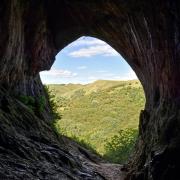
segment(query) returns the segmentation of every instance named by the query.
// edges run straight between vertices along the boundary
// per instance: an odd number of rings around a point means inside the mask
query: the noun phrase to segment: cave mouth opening
[[[144,107],[145,98],[143,89],[133,70],[131,68],[121,55],[105,42],[96,38],[83,36],[73,42],[67,46],[57,54],[55,62],[50,71],[45,71],[40,73],[42,82],[48,86],[55,96],[58,107],[58,112],[62,117],[56,121],[55,126],[58,132],[74,140],[86,148],[91,150],[110,162],[117,163],[125,163],[128,159],[129,155],[133,152],[133,148],[138,134],[139,113]]]

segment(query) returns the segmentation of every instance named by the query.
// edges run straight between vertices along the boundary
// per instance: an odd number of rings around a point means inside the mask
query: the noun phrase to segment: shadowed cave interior
[[[92,1],[71,0],[37,1],[1,0],[0,5],[0,88],[0,175],[1,179],[100,179],[131,179],[176,180],[180,179],[179,170],[180,152],[180,135],[179,131],[180,123],[179,113],[180,101],[180,62],[180,50],[179,46],[180,36],[180,2],[167,0],[163,1],[141,0],[137,2],[133,0],[121,1],[108,0]],[[146,100],[145,109],[140,113],[139,124],[139,134],[134,155],[126,165],[107,164],[71,140],[58,136],[53,129],[52,124],[53,115],[48,98],[40,79],[39,72],[45,70],[49,70],[55,59],[56,54],[68,44],[81,36],[92,36],[101,39],[111,45],[116,51],[120,53],[136,73],[144,89]],[[22,96],[31,96],[34,106],[31,110],[20,100]],[[44,96],[44,109],[39,105]]]

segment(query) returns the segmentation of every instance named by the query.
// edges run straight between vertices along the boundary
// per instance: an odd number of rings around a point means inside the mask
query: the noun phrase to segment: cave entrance
[[[56,127],[58,132],[75,140],[83,146],[96,152],[108,160],[115,163],[124,163],[128,158],[133,148],[137,135],[139,114],[140,110],[144,108],[144,93],[140,82],[134,72],[121,55],[105,42],[92,37],[81,37],[67,46],[57,54],[55,62],[50,71],[41,72],[41,78],[44,84],[48,84],[49,87],[55,95],[59,106],[58,111],[61,114],[62,118],[56,122]]]

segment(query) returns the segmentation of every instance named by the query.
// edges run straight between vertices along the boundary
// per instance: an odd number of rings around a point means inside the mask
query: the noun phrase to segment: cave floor
[[[80,145],[73,141],[65,137],[64,136],[64,141],[68,148],[70,153],[74,155],[73,156],[80,160],[82,165],[91,171],[95,172],[103,178],[101,179],[112,180],[124,180],[126,175],[125,171],[122,171],[123,165],[119,164],[117,164],[109,163],[103,160],[98,156],[90,151],[80,146]]]

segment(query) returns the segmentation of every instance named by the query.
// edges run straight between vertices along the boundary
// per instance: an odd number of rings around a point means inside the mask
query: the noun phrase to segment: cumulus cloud
[[[42,76],[51,76],[58,77],[69,78],[77,76],[77,73],[74,73],[68,70],[58,69],[53,69],[49,71],[44,71],[40,73]]]
[[[98,39],[93,38],[89,39],[82,37],[84,38],[80,38],[72,43],[71,42],[71,46],[82,46],[97,45],[103,45],[107,44],[103,41]]]
[[[85,48],[81,48],[77,50],[73,51],[69,53],[69,56],[76,58],[81,57],[90,57],[98,55],[107,56],[118,56],[118,55],[117,51],[116,51],[108,45],[106,44],[104,45],[100,45],[92,46]]]
[[[113,48],[103,41],[95,38],[81,38],[79,39],[71,44],[71,45],[69,46],[74,47],[76,46],[76,50],[73,50],[73,51],[69,53],[69,56],[76,58],[81,57],[90,57],[98,55],[107,56],[118,56],[119,54]]]

